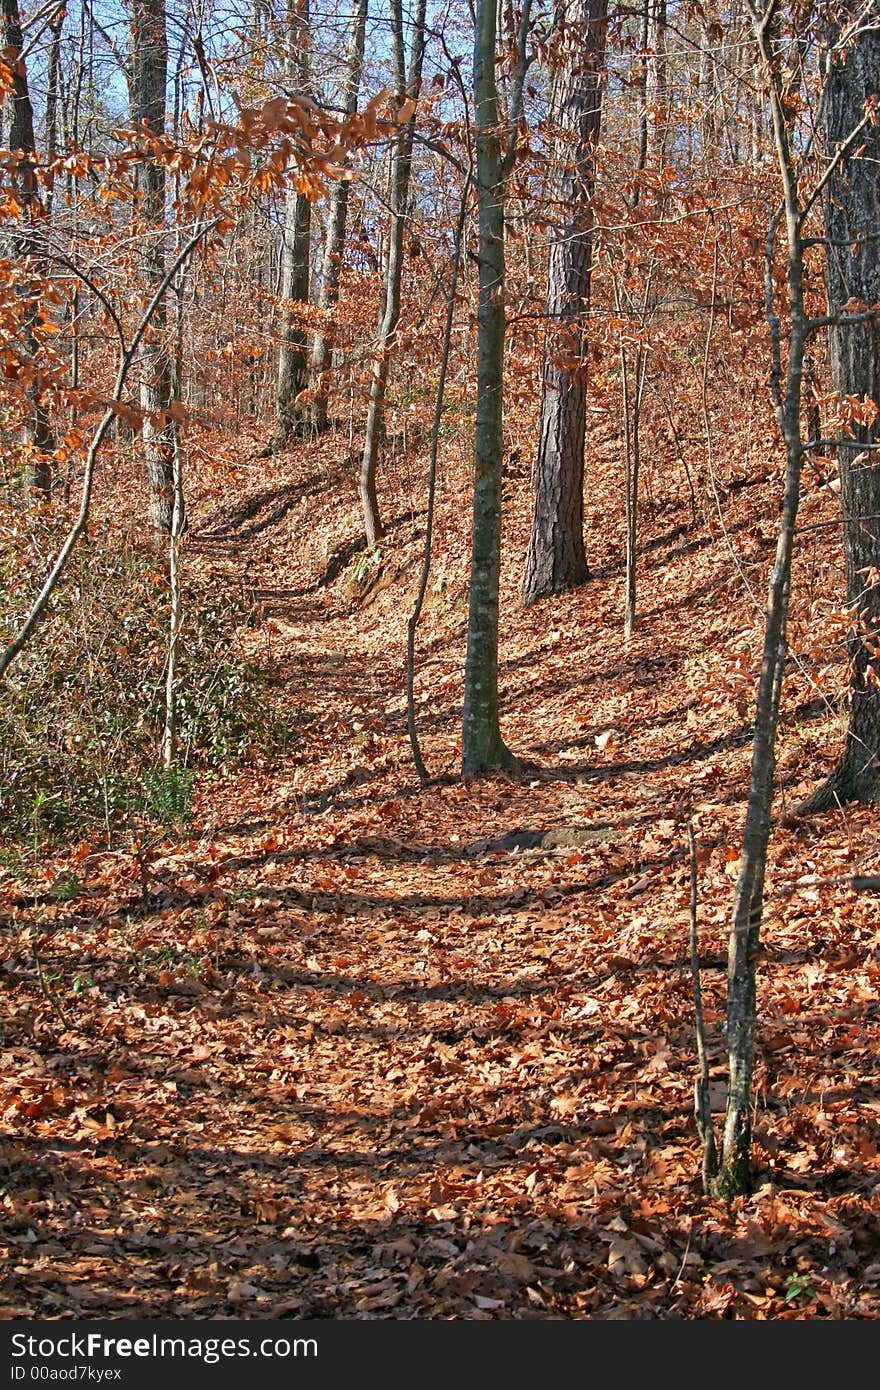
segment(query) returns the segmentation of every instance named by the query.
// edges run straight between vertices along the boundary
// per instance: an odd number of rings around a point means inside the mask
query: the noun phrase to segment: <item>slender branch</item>
[[[93,5],[87,0],[83,0],[83,6],[92,25],[104,40],[117,62],[127,82],[132,74],[130,64],[126,61],[113,38],[101,24],[95,15]]]
[[[827,439],[823,438],[806,442],[801,446],[805,452],[820,449],[843,447],[856,448],[861,451],[880,450],[880,441],[872,442],[861,441],[854,438],[835,437]]]
[[[711,345],[714,328],[719,269],[719,238],[716,230],[714,239],[711,304],[705,339],[701,379],[701,405],[707,452],[707,466],[710,476],[714,477],[713,440],[708,404],[708,382]]]
[[[872,116],[866,112],[862,119],[853,129],[845,140],[841,142],[818,182],[805,201],[802,210],[802,220],[806,218],[815,202],[820,196],[842,161],[849,156],[853,146],[858,138],[867,126],[872,123]]]
[[[769,0],[767,7],[762,12],[757,6],[750,2],[750,8],[753,16],[756,32],[759,38],[762,37],[767,28],[774,18],[779,6],[779,0]]]
[[[819,246],[850,250],[855,246],[862,246],[880,239],[880,230],[874,233],[862,232],[856,237],[845,239],[837,239],[825,236],[814,236],[802,239],[801,245],[805,249]]]
[[[31,947],[40,989],[64,1029],[70,1031],[71,1026],[56,995],[43,971],[38,942],[39,931],[35,924],[30,934]]]
[[[500,179],[503,184],[511,172],[515,157],[519,123],[522,111],[523,93],[526,73],[529,65],[526,50],[529,24],[531,13],[531,0],[524,0],[521,15],[517,41],[516,64],[513,77],[509,115],[510,127],[507,148],[501,167]]]
[[[439,155],[455,168],[459,173],[463,174],[467,171],[465,164],[460,160],[442,143],[415,131],[414,136],[414,143]]]
[[[125,340],[123,327],[120,319],[108,298],[97,283],[81,266],[57,249],[45,250],[40,249],[39,257],[47,264],[53,263],[64,267],[84,283],[101,303],[113,324],[119,339],[121,351],[125,352]]]
[[[717,1170],[717,1153],[711,1115],[710,1083],[708,1056],[705,1041],[705,1028],[702,1001],[697,922],[698,885],[696,848],[693,825],[689,820],[687,831],[690,867],[690,925],[689,940],[695,1016],[695,1032],[699,1073],[694,1086],[695,1117],[703,1151],[703,1189],[708,1193]]]
[[[843,314],[833,314],[807,320],[805,330],[808,335],[831,326],[838,327],[850,327],[868,323],[875,323],[880,317],[880,304],[860,313],[851,315]]]
[[[765,253],[765,309],[771,336],[772,354],[771,383],[771,394],[778,413],[782,408],[781,381],[781,331],[779,319],[776,313],[773,280],[773,262],[777,228],[784,209],[781,205],[769,219]]]
[[[31,34],[27,43],[22,48],[19,55],[19,62],[27,60],[47,29],[51,27],[63,13],[66,13],[67,0],[61,0],[61,3],[51,3],[38,13],[30,18],[27,24],[28,29],[35,24],[39,24],[39,28]]]
[[[0,680],[4,677],[12,663],[22,651],[45,611],[78,539],[87,529],[96,460],[101,446],[116,413],[112,407],[120,401],[126,380],[141,341],[152,318],[178,271],[204,237],[216,224],[212,223],[201,228],[186,244],[165,273],[144,313],[126,350],[121,358],[111,403],[95,430],[86,458],[80,507],[76,521],[71,528],[43,585],[16,637],[10,642],[0,657]]]
[[[472,175],[469,169],[463,188],[453,247],[452,269],[447,304],[443,343],[432,428],[425,538],[422,569],[414,608],[408,622],[407,637],[407,672],[406,676],[407,722],[413,758],[420,781],[424,786],[431,779],[421,755],[415,718],[414,681],[415,649],[415,636],[425,597],[430,572],[433,516],[436,490],[437,464],[444,395],[451,344],[453,321],[461,259],[461,250],[467,214]]]

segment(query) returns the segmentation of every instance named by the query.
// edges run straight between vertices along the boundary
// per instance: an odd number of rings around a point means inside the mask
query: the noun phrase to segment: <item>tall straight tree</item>
[[[495,0],[477,0],[473,71],[476,124],[476,174],[479,223],[478,351],[471,564],[462,736],[462,771],[465,777],[516,765],[516,760],[504,743],[500,732],[498,704],[498,662],[502,463],[503,451],[503,373],[505,350],[505,189],[514,160],[526,65],[526,44],[531,0],[524,0],[519,27],[506,152],[502,147],[496,67],[497,15]]]
[[[42,395],[38,345],[35,334],[40,312],[36,247],[33,229],[41,210],[36,181],[36,156],[33,109],[29,91],[18,0],[2,0],[4,57],[11,71],[11,84],[4,97],[4,123],[8,131],[8,148],[16,158],[13,167],[13,185],[18,205],[19,223],[10,248],[12,257],[21,267],[21,278],[16,290],[22,301],[22,338],[29,369],[29,383],[26,389],[28,408],[23,424],[23,441],[26,450],[25,485],[47,498],[51,490],[52,478],[50,456],[54,441]]]
[[[164,0],[131,0],[131,59],[130,90],[132,119],[148,139],[136,168],[137,209],[146,228],[140,266],[148,299],[164,278],[166,261],[165,212],[166,178],[164,166],[148,143],[165,136],[168,51]],[[143,438],[150,502],[150,522],[157,532],[171,533],[174,503],[174,439],[168,411],[171,398],[171,364],[166,337],[166,311],[163,303],[156,311],[150,332],[144,337],[140,351],[140,402],[143,413]]]
[[[305,303],[309,297],[311,229],[311,201],[292,181],[286,194],[281,273],[281,292],[284,318],[276,384],[276,416],[274,429],[263,456],[275,453],[282,449],[295,428],[302,411],[298,399],[306,387],[308,375],[308,334],[294,305]],[[309,0],[287,0],[285,47],[285,82],[288,96],[307,95],[310,72],[310,19]]]
[[[338,179],[333,185],[330,197],[328,219],[322,262],[318,306],[326,320],[338,300],[341,266],[345,243],[350,181]],[[349,27],[343,109],[344,116],[352,116],[357,112],[364,53],[368,0],[355,0]],[[319,432],[328,426],[328,385],[327,378],[333,343],[332,334],[326,326],[321,326],[313,341],[309,366],[312,384],[311,424]]]
[[[560,64],[552,87],[551,110],[556,131],[555,152],[557,179],[554,201],[557,212],[549,246],[547,302],[548,319],[532,526],[520,593],[524,606],[584,582],[589,575],[583,536],[583,481],[587,384],[585,372],[586,319],[589,312],[592,253],[592,199],[601,115],[602,74],[607,20],[607,0],[558,0],[555,46]]]
[[[833,773],[806,804],[804,810],[817,811],[852,801],[869,802],[880,793],[880,506],[880,237],[880,127],[869,109],[880,91],[880,29],[857,0],[848,0],[841,10],[831,39],[825,127],[827,156],[838,159],[826,189],[827,282],[829,351],[833,385],[840,397],[872,400],[874,406],[840,430],[837,442],[843,516],[847,595],[854,621],[850,645],[852,669],[848,731],[842,755]],[[859,322],[848,322],[860,305],[875,308]]]
[[[391,216],[384,270],[382,308],[373,359],[369,403],[360,476],[360,495],[367,544],[373,547],[383,532],[378,505],[376,475],[380,443],[384,432],[384,407],[391,360],[400,313],[405,231],[416,115],[414,108],[401,124],[392,153],[390,210]],[[407,103],[416,103],[420,95],[424,52],[426,0],[416,0],[412,21],[409,66],[407,71],[402,0],[390,0],[394,80],[394,91],[399,111]]]

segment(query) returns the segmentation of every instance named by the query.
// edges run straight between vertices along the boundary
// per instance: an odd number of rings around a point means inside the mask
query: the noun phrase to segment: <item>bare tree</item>
[[[307,303],[309,296],[311,231],[311,202],[307,194],[291,181],[286,194],[282,254],[281,293],[284,319],[276,385],[276,418],[272,436],[263,453],[267,457],[283,448],[303,413],[299,398],[306,387],[308,375],[308,334],[294,305]],[[287,0],[285,58],[285,76],[288,96],[305,95],[308,89],[310,66],[310,23],[309,0]]]
[[[165,168],[153,144],[165,134],[168,51],[164,0],[131,0],[131,74],[130,83],[132,120],[140,127],[145,143],[136,170],[136,189],[145,231],[140,270],[148,293],[152,293],[165,275],[165,203],[166,183]],[[169,414],[171,394],[171,367],[166,338],[166,312],[163,298],[159,303],[149,331],[143,338],[140,351],[140,402],[143,413],[143,439],[150,498],[150,521],[156,532],[171,533],[174,503],[174,446]]]
[[[533,520],[521,587],[523,606],[582,583],[589,576],[583,536],[583,479],[587,388],[585,355],[592,263],[592,197],[595,178],[595,158],[601,118],[601,90],[608,0],[559,0],[556,22],[560,66],[554,82],[551,107],[556,132],[555,157],[559,173],[555,197],[558,218],[551,235],[548,259],[547,313],[549,322],[545,354]]]
[[[43,399],[42,381],[36,332],[40,317],[39,261],[34,226],[41,210],[36,178],[36,154],[33,111],[28,84],[18,0],[2,0],[4,57],[11,75],[11,83],[5,95],[3,117],[8,130],[9,149],[15,157],[12,179],[19,212],[19,224],[11,239],[11,254],[22,270],[17,292],[22,302],[22,339],[26,358],[28,410],[23,423],[23,442],[26,450],[25,485],[45,497],[49,496],[52,483],[50,456],[54,441]]]
[[[338,301],[341,266],[345,243],[349,190],[349,180],[340,178],[332,187],[322,262],[318,307],[324,316],[321,327],[315,335],[309,365],[312,384],[311,423],[316,430],[325,430],[328,424],[328,386],[327,377],[333,342],[332,331],[326,326],[330,312]],[[343,109],[344,116],[353,116],[357,110],[364,53],[368,0],[356,0],[351,16],[348,39]]]
[[[477,411],[475,430],[473,510],[469,606],[462,730],[462,772],[467,776],[516,765],[516,760],[501,738],[498,708],[498,660],[502,458],[503,454],[503,373],[505,354],[505,209],[506,187],[514,161],[526,65],[526,44],[530,14],[530,0],[524,0],[519,27],[506,149],[502,149],[496,69],[497,25],[495,0],[479,0],[476,13],[473,75],[476,119],[476,175],[479,221],[479,269]]]
[[[360,494],[367,544],[372,547],[382,534],[376,484],[376,473],[380,444],[384,431],[384,406],[393,348],[400,314],[405,229],[416,115],[414,105],[397,134],[392,159],[390,210],[391,218],[384,269],[381,318],[374,350],[369,403],[360,475]],[[395,94],[399,110],[406,103],[417,103],[420,94],[424,52],[426,0],[416,0],[413,18],[408,71],[406,61],[402,0],[390,0]]]
[[[839,105],[840,126],[831,125],[840,136],[813,188],[806,187],[803,158],[796,139],[798,111],[791,56],[804,41],[799,9],[748,0],[758,57],[766,83],[783,202],[770,218],[767,243],[765,297],[772,342],[771,388],[786,461],[775,558],[769,582],[763,652],[756,704],[753,753],[746,819],[729,937],[727,1006],[728,1094],[721,1151],[704,1169],[708,1190],[727,1199],[751,1190],[752,1085],[756,1024],[756,973],[762,921],[765,873],[770,836],[776,741],[783,676],[787,657],[787,636],[793,549],[805,447],[801,423],[804,373],[810,337],[830,324],[841,333],[875,320],[874,312],[849,305],[825,318],[811,318],[806,305],[805,253],[811,241],[805,228],[811,212],[863,139],[872,111],[836,96],[833,77],[822,99]],[[774,271],[776,237],[781,226],[785,231],[785,296],[780,305]],[[844,24],[829,69],[831,73],[856,34]],[[714,1151],[713,1137],[699,1119],[706,1153]]]
[[[868,22],[869,6],[849,0],[837,17],[829,44],[825,131],[827,158],[836,161],[826,186],[825,211],[829,354],[834,388],[841,398],[865,402],[865,407],[840,428],[837,441],[844,528],[847,598],[854,620],[850,644],[852,668],[848,730],[841,758],[831,775],[801,809],[811,813],[851,801],[875,801],[880,790],[880,667],[877,660],[880,620],[880,319],[868,315],[852,323],[853,310],[880,305],[880,125],[866,117],[880,90],[880,26]]]

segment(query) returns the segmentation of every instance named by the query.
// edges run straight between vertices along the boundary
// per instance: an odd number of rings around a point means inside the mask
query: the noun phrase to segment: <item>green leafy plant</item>
[[[163,767],[146,772],[142,779],[142,794],[139,808],[145,816],[165,830],[185,823],[190,819],[196,776],[192,769],[174,764],[168,767]]]
[[[801,1297],[812,1298],[814,1290],[807,1274],[800,1271],[796,1271],[789,1276],[786,1284],[785,1301],[790,1304]]]
[[[80,880],[78,874],[68,874],[60,876],[52,886],[49,892],[50,899],[55,902],[64,902],[76,897],[81,890]]]
[[[293,728],[272,711],[267,695],[267,677],[242,649],[242,635],[253,607],[244,594],[230,603],[191,587],[185,592],[178,693],[178,755],[175,767],[161,770],[159,752],[165,712],[165,669],[169,623],[166,577],[153,552],[120,542],[100,527],[70,564],[69,574],[41,628],[7,676],[0,706],[0,818],[9,841],[27,840],[35,857],[44,838],[60,831],[82,833],[101,824],[108,837],[134,820],[165,828],[185,822],[191,812],[196,776],[228,771],[255,753],[290,744]],[[42,576],[38,568],[21,579],[21,538],[0,543],[0,643],[16,629]],[[38,537],[51,554],[52,536]]]
[[[362,553],[358,558],[353,570],[353,579],[356,584],[363,584],[372,568],[378,569],[381,562],[381,550],[380,546],[374,546]]]

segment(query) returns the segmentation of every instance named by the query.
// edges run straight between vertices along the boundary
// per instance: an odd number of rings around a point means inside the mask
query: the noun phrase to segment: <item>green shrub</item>
[[[15,840],[52,831],[84,831],[101,824],[109,835],[134,814],[165,825],[187,819],[196,773],[225,772],[255,754],[288,741],[289,733],[267,703],[266,677],[241,649],[240,634],[253,607],[243,597],[231,603],[191,587],[185,594],[178,683],[178,760],[174,769],[160,769],[159,751],[163,726],[169,617],[167,579],[161,560],[128,542],[122,549],[100,530],[75,554],[47,615],[0,688],[0,833]],[[8,641],[25,614],[43,574],[20,575],[21,535],[0,549],[0,641]]]

